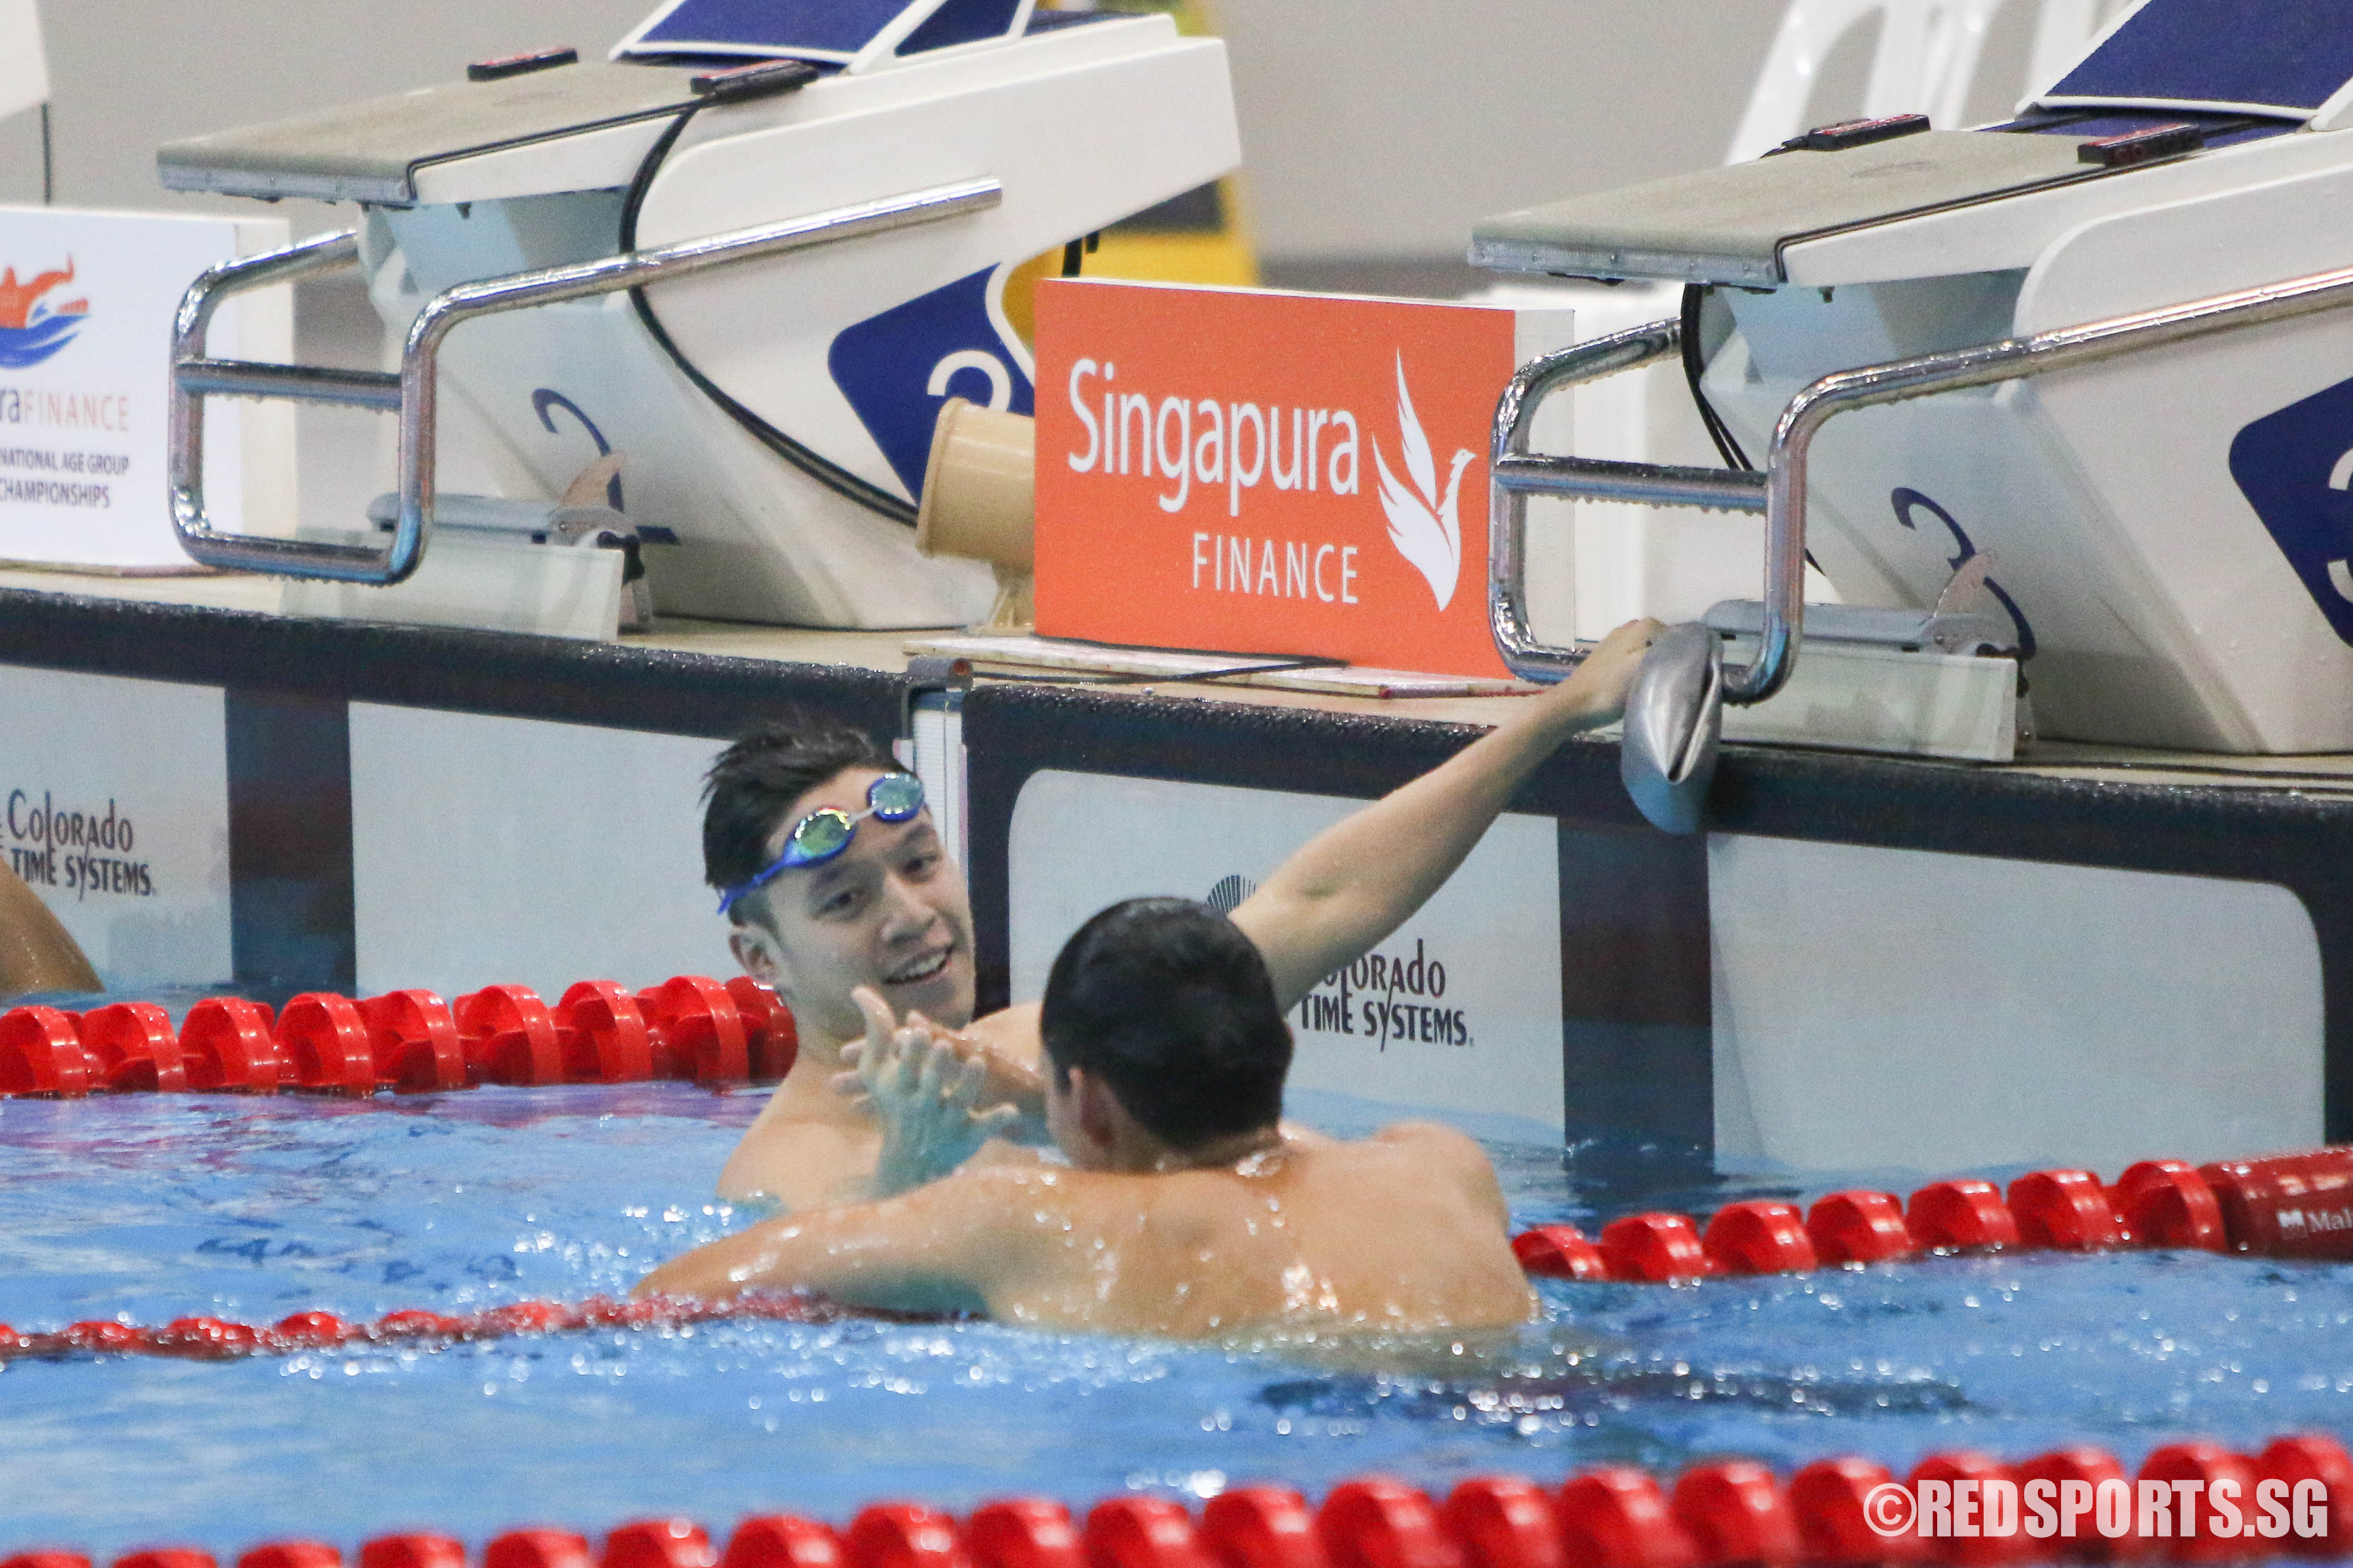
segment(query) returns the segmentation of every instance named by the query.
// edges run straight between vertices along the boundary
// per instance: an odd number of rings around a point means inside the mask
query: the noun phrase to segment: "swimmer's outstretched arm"
[[[1459,867],[1530,773],[1568,735],[1610,723],[1622,714],[1626,689],[1661,624],[1644,619],[1621,626],[1590,653],[1569,678],[1531,700],[1526,711],[1477,741],[1451,759],[1320,834],[1289,858],[1260,889],[1233,911],[1232,919],[1258,945],[1267,963],[1279,1005],[1287,1012],[1329,973],[1361,956],[1409,918]]]
[[[1622,713],[1625,691],[1661,624],[1644,619],[1620,627],[1595,647],[1571,677],[1528,701],[1525,710],[1435,769],[1321,833],[1287,859],[1232,916],[1267,961],[1279,1004],[1286,1012],[1327,974],[1358,958],[1408,919],[1455,871],[1532,770],[1568,735],[1614,722]],[[977,1019],[961,1032],[932,1028],[935,1037],[982,1066],[986,1080],[976,1103],[1016,1105],[1032,1121],[1042,1114],[1039,1004],[1029,1002]],[[862,1092],[855,1067],[834,1079],[839,1093]]]
[[[1013,1204],[1007,1172],[966,1172],[891,1199],[819,1209],[765,1222],[672,1259],[648,1274],[631,1291],[634,1298],[658,1295],[726,1302],[748,1292],[808,1289],[842,1305],[907,1310],[987,1310],[1000,1283],[1029,1265],[1032,1252],[1015,1217],[1046,1203]],[[1047,1215],[1039,1212],[1032,1228],[1043,1229]]]

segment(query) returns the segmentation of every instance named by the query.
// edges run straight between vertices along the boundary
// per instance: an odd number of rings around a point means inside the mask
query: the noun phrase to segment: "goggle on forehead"
[[[923,784],[915,774],[902,772],[887,773],[872,781],[867,792],[867,810],[854,815],[836,807],[822,807],[807,815],[792,827],[779,858],[744,882],[722,890],[718,913],[728,916],[735,903],[792,868],[825,863],[841,855],[854,839],[858,823],[871,816],[892,824],[909,821],[923,808],[925,799]]]

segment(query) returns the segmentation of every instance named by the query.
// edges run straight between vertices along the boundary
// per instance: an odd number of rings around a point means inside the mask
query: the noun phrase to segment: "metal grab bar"
[[[1532,421],[1544,399],[1555,392],[1646,364],[1680,351],[1680,322],[1668,319],[1572,346],[1532,361],[1514,374],[1498,405],[1492,442],[1489,592],[1491,631],[1507,668],[1523,679],[1557,680],[1573,672],[1584,650],[1542,643],[1533,634],[1525,602],[1525,499],[1533,495],[1762,512],[1767,504],[1764,476],[1723,470],[1530,454]]]
[[[1538,644],[1527,632],[1525,602],[1525,494],[1748,510],[1734,498],[1761,488],[1767,527],[1760,647],[1754,664],[1725,672],[1724,700],[1743,705],[1764,701],[1785,684],[1802,642],[1807,469],[1812,442],[1831,417],[1854,409],[2073,368],[2118,356],[2353,305],[2353,266],[1996,342],[1834,373],[1799,390],[1778,419],[1761,475],[1554,458],[1525,463],[1526,428],[1537,403],[1547,392],[1648,363],[1679,348],[1678,322],[1637,328],[1533,361],[1514,376],[1498,406],[1493,450],[1490,606],[1496,643],[1508,667],[1525,679],[1556,679],[1574,668],[1583,651]],[[1724,486],[1721,500],[1686,492],[1696,475]]]
[[[206,333],[220,303],[234,294],[357,263],[357,235],[350,230],[210,269],[192,283],[177,312],[169,412],[170,484],[174,526],[185,552],[204,565],[386,585],[406,580],[421,562],[434,518],[438,351],[454,327],[480,315],[614,292],[745,262],[921,225],[995,207],[1003,198],[999,181],[979,178],[838,208],[798,218],[659,247],[453,286],[427,302],[409,329],[398,374],[211,359],[205,354]],[[399,514],[391,541],[383,548],[270,538],[216,530],[206,514],[203,489],[203,398],[225,395],[336,404],[399,413]]]

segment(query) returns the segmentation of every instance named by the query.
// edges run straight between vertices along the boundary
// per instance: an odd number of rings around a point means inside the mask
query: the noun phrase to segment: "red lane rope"
[[[1169,1497],[1123,1495],[1097,1503],[1080,1524],[1062,1504],[1029,1496],[986,1503],[964,1519],[916,1502],[884,1502],[865,1509],[844,1529],[782,1513],[744,1519],[719,1553],[702,1525],[677,1517],[622,1524],[593,1552],[586,1536],[556,1529],[519,1530],[494,1537],[471,1563],[478,1568],[1723,1568],[1935,1563],[1968,1568],[2068,1559],[2224,1562],[2260,1556],[2342,1557],[2353,1552],[2353,1459],[2334,1437],[2302,1433],[2280,1437],[2252,1456],[2196,1440],[2158,1447],[2131,1477],[2115,1456],[2093,1447],[2068,1447],[2009,1465],[1973,1451],[1932,1454],[1900,1482],[1886,1468],[1855,1456],[1818,1459],[1785,1479],[1757,1462],[1736,1459],[1694,1466],[1669,1483],[1630,1466],[1590,1468],[1551,1489],[1515,1476],[1463,1480],[1441,1501],[1399,1480],[1373,1475],[1342,1482],[1315,1508],[1287,1486],[1245,1486],[1209,1499],[1198,1515]],[[376,1537],[361,1545],[357,1568],[470,1568],[465,1544],[449,1535],[417,1532]],[[238,1555],[235,1568],[343,1568],[342,1552],[315,1539],[265,1542]],[[168,1546],[116,1557],[111,1568],[219,1568],[208,1552]],[[93,1568],[87,1555],[52,1549],[0,1559],[0,1568]]]
[[[211,997],[196,1003],[175,1033],[163,1006],[143,1001],[113,1004],[81,1014],[34,1005],[0,1013],[0,1096],[77,1098],[98,1092],[304,1092],[366,1098],[384,1089],[403,1093],[458,1090],[487,1083],[535,1086],[677,1079],[712,1085],[782,1079],[797,1058],[798,1036],[791,1015],[770,988],[744,975],[723,983],[703,976],[680,976],[634,994],[612,981],[583,981],[566,989],[552,1007],[527,985],[494,984],[447,1003],[429,990],[402,990],[358,1001],[330,993],[309,993],[290,998],[281,1013],[242,998]]]
[[[1777,1199],[1726,1205],[1702,1226],[1687,1215],[1653,1211],[1612,1220],[1595,1242],[1572,1225],[1539,1226],[1513,1238],[1514,1252],[1529,1275],[1612,1282],[1686,1283],[1715,1276],[1757,1276],[1893,1260],[1922,1252],[2001,1248],[2093,1251],[2122,1247],[2190,1247],[2311,1259],[2353,1258],[2353,1147],[2192,1167],[2179,1161],[2145,1161],[2127,1169],[2112,1188],[2084,1170],[2030,1172],[2001,1191],[1978,1177],[1935,1182],[1912,1194],[1908,1208],[1889,1193],[1845,1190],[1817,1200],[1807,1213]],[[512,1303],[462,1318],[408,1309],[358,1325],[323,1312],[298,1313],[267,1328],[206,1317],[181,1318],[156,1329],[97,1319],[47,1332],[22,1333],[0,1323],[0,1359],[116,1353],[221,1359],[367,1342],[430,1344],[596,1327],[659,1328],[735,1317],[833,1321],[842,1310],[804,1292],[714,1305],[672,1300]]]
[[[2013,1248],[2087,1252],[2130,1247],[2202,1249],[2302,1259],[2353,1260],[2353,1145],[2192,1167],[2179,1160],[2140,1161],[2106,1186],[2090,1170],[2053,1169],[2021,1175],[2004,1192],[1980,1178],[1936,1182],[1912,1194],[1908,1205],[1890,1193],[1857,1190],[1829,1194],[1802,1213],[1789,1203],[1760,1199],[1725,1205],[1702,1226],[1690,1215],[1662,1211],[1626,1215],[1609,1223],[1596,1240],[1569,1225],[1540,1226],[1514,1237],[1514,1250],[1530,1275],[1622,1282],[1683,1283],[1718,1275],[1763,1275],[1883,1261],[1927,1251]]]
[[[371,1321],[353,1321],[325,1311],[298,1312],[265,1327],[204,1316],[180,1318],[157,1328],[103,1319],[76,1322],[58,1331],[24,1332],[0,1323],[0,1362],[115,1354],[220,1361],[363,1345],[409,1345],[436,1350],[464,1342],[598,1329],[659,1331],[712,1321],[748,1320],[825,1323],[853,1317],[899,1321],[940,1321],[938,1315],[845,1309],[810,1292],[751,1295],[723,1304],[667,1298],[622,1302],[597,1296],[575,1304],[528,1300],[459,1316],[414,1309],[395,1310]]]

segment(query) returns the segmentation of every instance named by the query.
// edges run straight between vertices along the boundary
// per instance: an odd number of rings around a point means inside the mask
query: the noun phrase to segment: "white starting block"
[[[1518,516],[1531,493],[1765,513],[1769,541],[1755,657],[1723,672],[1725,701],[1760,703],[1782,687],[1805,632],[1801,584],[1808,548],[1848,605],[1926,611],[1972,556],[1992,558],[1983,588],[1999,605],[2046,735],[2235,753],[2353,750],[2353,20],[2322,0],[2147,0],[2116,22],[2009,123],[1969,132],[1931,131],[1918,116],[1826,129],[1760,160],[1490,219],[1477,229],[1472,259],[1500,268],[1694,283],[1710,290],[1701,329],[1705,396],[1764,468],[1754,474],[1533,454],[1528,420],[1548,392],[1681,352],[1681,321],[1636,328],[1525,366],[1497,416],[1495,626],[1508,663],[1525,676],[1558,672],[1574,658],[1527,635]]]
[[[1859,109],[1864,118],[1925,110],[1938,126],[1966,124],[1968,103],[1996,90],[2004,104],[2056,79],[2094,37],[2102,12],[2121,8],[2117,0],[1789,0],[1727,150],[1726,163],[1744,163],[1768,152],[1815,121],[1806,118],[1836,54],[1875,33]],[[1537,513],[1533,568],[1537,625],[1556,625],[1565,610],[1575,637],[1593,638],[1636,615],[1683,620],[1726,594],[1752,591],[1762,557],[1762,527],[1746,520],[1622,506],[1567,506],[1556,521]],[[1690,396],[1683,363],[1666,362],[1576,387],[1557,400],[1572,416],[1577,449],[1631,460],[1680,465],[1720,460]],[[1679,314],[1683,286],[1674,281],[1587,281],[1514,277],[1471,297],[1487,304],[1573,306],[1579,338],[1594,339]],[[2024,71],[2008,82],[1987,81],[2010,60],[1988,61],[1986,45],[1998,17],[2010,25],[2032,24]],[[1808,598],[1833,602],[1837,595],[1820,574],[1811,574]]]
[[[313,116],[173,143],[158,155],[166,185],[246,195],[356,200],[367,207],[366,227],[207,275],[185,303],[174,380],[174,510],[185,548],[206,563],[371,584],[401,582],[422,559],[435,517],[436,439],[470,441],[512,499],[551,498],[600,455],[628,454],[623,509],[640,539],[655,605],[672,613],[838,627],[961,624],[987,612],[994,583],[980,565],[918,556],[912,526],[936,413],[949,395],[1027,414],[1034,402],[1025,332],[1029,281],[1089,233],[1229,172],[1240,153],[1223,44],[1179,37],[1167,17],[1032,11],[1033,0],[672,0],[600,63],[575,63],[570,51],[471,67],[469,80]],[[248,538],[214,528],[205,512],[199,447],[204,397],[214,395],[301,398],[398,412],[402,425],[399,516],[388,540],[345,544]],[[356,263],[380,314],[406,341],[398,374],[225,362],[205,352],[207,313],[234,292]]]

